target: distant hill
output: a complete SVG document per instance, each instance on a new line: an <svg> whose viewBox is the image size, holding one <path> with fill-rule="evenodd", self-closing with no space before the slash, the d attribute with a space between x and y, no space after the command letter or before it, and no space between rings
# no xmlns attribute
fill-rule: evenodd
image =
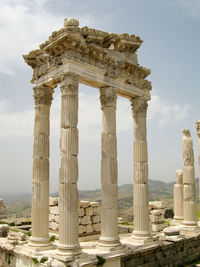
<svg viewBox="0 0 200 267"><path fill-rule="evenodd" d="M0 196L4 201L8 209L8 214L11 216L30 216L31 212L31 193L24 192L20 194L0 194ZM175 182L166 183L161 181L153 180L149 179L149 201L159 200L163 200L167 202L167 207L173 207L173 187ZM119 213L121 216L131 218L132 214L133 196L133 184L125 184L123 185L119 185L118 190L118 201ZM95 190L79 190L79 198L82 199L101 202L101 192L100 188ZM196 192L198 195L198 179L196 179ZM59 194L57 193L51 195L56 196Z"/></svg>

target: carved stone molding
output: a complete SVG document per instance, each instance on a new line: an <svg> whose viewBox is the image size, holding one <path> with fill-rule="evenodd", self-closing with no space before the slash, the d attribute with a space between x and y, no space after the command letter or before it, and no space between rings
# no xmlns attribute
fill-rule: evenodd
<svg viewBox="0 0 200 267"><path fill-rule="evenodd" d="M134 117L137 116L146 116L147 112L148 104L147 105L147 100L143 97L136 97L131 99L132 112Z"/></svg>
<svg viewBox="0 0 200 267"><path fill-rule="evenodd" d="M66 19L64 28L61 29L52 33L48 40L44 43L40 45L40 49L33 50L28 55L24 55L25 62L32 67L34 71L32 81L34 83L38 81L43 76L47 74L51 75L51 71L64 65L68 59L75 61L79 64L80 62L91 69L91 67L98 68L101 72L103 71L105 76L114 79L118 77L122 78L125 83L134 85L143 90L151 90L151 83L145 78L150 74L150 70L138 64L136 52L142 43L142 41L138 36L126 34L119 34L109 33L86 27L80 28L76 19Z"/></svg>
<svg viewBox="0 0 200 267"><path fill-rule="evenodd" d="M34 96L35 105L48 105L50 106L52 102L53 98L53 94L54 90L50 87L45 85L41 85L33 88L34 92L33 96Z"/></svg>
<svg viewBox="0 0 200 267"><path fill-rule="evenodd" d="M78 90L78 84L79 82L78 75L77 75L74 73L69 72L67 73L66 73L62 76L60 82L61 80L61 84L60 86L61 90L61 94L64 95L70 95L68 94L72 95L76 95L78 93L77 88Z"/></svg>
<svg viewBox="0 0 200 267"><path fill-rule="evenodd" d="M100 98L102 109L105 106L111 106L116 108L116 97L117 99L116 89L112 87L101 87L100 90Z"/></svg>
<svg viewBox="0 0 200 267"><path fill-rule="evenodd" d="M197 134L200 139L200 120L199 120L197 121L196 121L195 125L197 130Z"/></svg>

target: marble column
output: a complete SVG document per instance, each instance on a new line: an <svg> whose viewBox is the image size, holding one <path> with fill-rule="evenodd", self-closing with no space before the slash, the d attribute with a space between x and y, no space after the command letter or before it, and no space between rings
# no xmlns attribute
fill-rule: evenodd
<svg viewBox="0 0 200 267"><path fill-rule="evenodd" d="M176 170L176 184L174 186L174 221L177 225L182 223L183 219L183 171L181 170Z"/></svg>
<svg viewBox="0 0 200 267"><path fill-rule="evenodd" d="M197 120L195 125L196 125L197 134L198 138L198 148L199 146L198 155L198 159L199 173L199 178L200 176L200 120ZM199 201L200 199L200 177L199 179Z"/></svg>
<svg viewBox="0 0 200 267"><path fill-rule="evenodd" d="M186 226L196 226L197 224L196 214L195 185L195 180L194 161L193 144L191 135L189 130L184 130L182 131L182 135L183 165L183 197L184 195L183 210L184 217L183 224Z"/></svg>
<svg viewBox="0 0 200 267"><path fill-rule="evenodd" d="M99 245L106 247L115 247L120 245L118 234L118 196L117 173L118 172L117 165L117 149L116 126L116 89L112 87L101 87L100 90L100 97L102 113L102 124L101 147L101 152L102 156L101 163L101 174L102 196L101 219L101 236L99 240Z"/></svg>
<svg viewBox="0 0 200 267"><path fill-rule="evenodd" d="M78 191L77 187L78 173L78 131L77 127L78 119L78 76L72 73L66 73L61 80L61 121L60 144L61 163L59 177L59 241L57 254L68 256L72 256L77 255L81 253L78 237Z"/></svg>
<svg viewBox="0 0 200 267"><path fill-rule="evenodd" d="M52 100L53 88L43 85L40 86L34 88L35 112L34 136L33 159L33 168L32 191L32 236L31 234L29 245L33 247L44 247L50 245L49 232L49 138L50 116L50 108Z"/></svg>
<svg viewBox="0 0 200 267"><path fill-rule="evenodd" d="M134 212L134 229L132 237L136 242L142 242L146 240L151 239L149 223L149 208L148 185L148 154L147 150L146 127L146 119L147 109L148 105L146 99L142 97L136 97L131 99L132 109L134 121L134 197L133 195L134 200L133 204Z"/></svg>

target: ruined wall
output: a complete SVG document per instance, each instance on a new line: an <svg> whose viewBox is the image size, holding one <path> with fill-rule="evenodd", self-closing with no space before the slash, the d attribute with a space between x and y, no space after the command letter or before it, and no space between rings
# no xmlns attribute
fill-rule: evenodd
<svg viewBox="0 0 200 267"><path fill-rule="evenodd" d="M97 202L83 201L79 201L79 206L78 210L79 218L79 236L92 234L99 233L100 231L100 212L99 203ZM58 198L56 198L50 197L49 202L49 208L50 212L49 217L49 229L53 231L58 231L59 229L59 215Z"/></svg>
<svg viewBox="0 0 200 267"><path fill-rule="evenodd" d="M147 248L145 250L141 251L134 252L126 257L121 258L121 267L130 267L135 266L146 267L150 267L163 266L161 267L170 266L186 266L190 263L194 263L196 260L200 260L200 233L199 235L174 242L164 242L164 244L153 247ZM194 265L189 265L192 266Z"/></svg>

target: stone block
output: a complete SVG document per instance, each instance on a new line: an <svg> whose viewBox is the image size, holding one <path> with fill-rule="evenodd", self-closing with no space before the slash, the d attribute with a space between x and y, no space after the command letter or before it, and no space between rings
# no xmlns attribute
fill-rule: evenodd
<svg viewBox="0 0 200 267"><path fill-rule="evenodd" d="M84 213L84 209L82 208L78 208L78 215L81 217L85 215Z"/></svg>
<svg viewBox="0 0 200 267"><path fill-rule="evenodd" d="M100 216L98 215L94 215L96 216L91 216L91 220L93 224L101 222L100 221Z"/></svg>
<svg viewBox="0 0 200 267"><path fill-rule="evenodd" d="M7 237L8 235L9 229L9 225L5 224L1 224L0 227L0 237Z"/></svg>
<svg viewBox="0 0 200 267"><path fill-rule="evenodd" d="M100 213L100 207L94 207L93 210L93 215L99 215Z"/></svg>
<svg viewBox="0 0 200 267"><path fill-rule="evenodd" d="M81 208L85 208L89 207L90 203L89 201L80 201L80 206Z"/></svg>
<svg viewBox="0 0 200 267"><path fill-rule="evenodd" d="M101 229L101 224L97 223L98 224L94 224L92 225L94 232L99 232Z"/></svg>
<svg viewBox="0 0 200 267"><path fill-rule="evenodd" d="M50 222L54 222L55 220L55 215L50 213L49 216L49 220Z"/></svg>
<svg viewBox="0 0 200 267"><path fill-rule="evenodd" d="M94 208L97 207L99 207L99 202L90 202L90 206Z"/></svg>
<svg viewBox="0 0 200 267"><path fill-rule="evenodd" d="M83 225L79 225L78 231L79 229L79 234L87 233L86 232L86 226Z"/></svg>
<svg viewBox="0 0 200 267"><path fill-rule="evenodd" d="M49 206L58 206L58 198L56 197L49 197Z"/></svg>
<svg viewBox="0 0 200 267"><path fill-rule="evenodd" d="M85 209L85 215L88 216L92 216L93 214L93 208L91 207L89 207Z"/></svg>
<svg viewBox="0 0 200 267"><path fill-rule="evenodd" d="M150 214L149 217L151 222L154 223L160 223L164 221L164 214L156 215Z"/></svg>
<svg viewBox="0 0 200 267"><path fill-rule="evenodd" d="M57 231L59 227L58 223L54 222L52 222L49 224L49 228L55 231Z"/></svg>
<svg viewBox="0 0 200 267"><path fill-rule="evenodd" d="M57 206L53 206L55 207L51 207L49 208L50 214L59 215L59 207Z"/></svg>
<svg viewBox="0 0 200 267"><path fill-rule="evenodd" d="M166 202L162 201L151 201L153 202L149 202L149 208L152 209L162 209L166 208Z"/></svg>
<svg viewBox="0 0 200 267"><path fill-rule="evenodd" d="M152 224L152 231L155 232L159 232L163 230L164 228L168 226L168 224L166 223L161 223L157 224Z"/></svg>
<svg viewBox="0 0 200 267"><path fill-rule="evenodd" d="M91 224L91 221L90 216L84 216L83 218L82 216L81 223L82 225L86 225Z"/></svg>
<svg viewBox="0 0 200 267"><path fill-rule="evenodd" d="M94 230L91 224L88 224L86 227L86 233L92 233Z"/></svg>
<svg viewBox="0 0 200 267"><path fill-rule="evenodd" d="M59 224L59 215L55 215L55 216L54 219L55 217L55 222Z"/></svg>

